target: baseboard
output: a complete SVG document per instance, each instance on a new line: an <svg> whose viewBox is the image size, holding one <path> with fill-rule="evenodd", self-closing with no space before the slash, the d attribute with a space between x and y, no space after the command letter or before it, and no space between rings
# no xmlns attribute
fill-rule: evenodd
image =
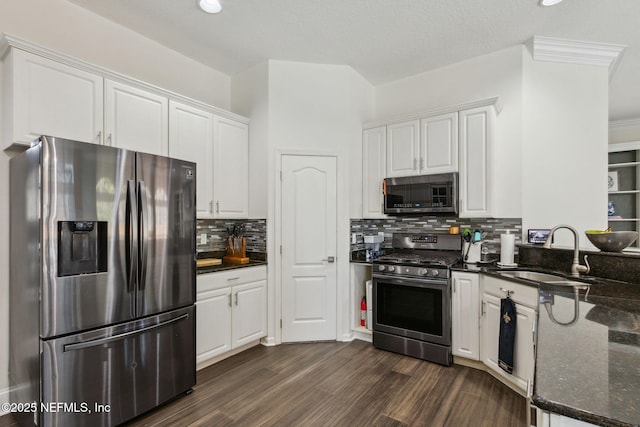
<svg viewBox="0 0 640 427"><path fill-rule="evenodd" d="M259 342L264 346L276 346L277 344L275 337L265 337Z"/></svg>
<svg viewBox="0 0 640 427"><path fill-rule="evenodd" d="M260 344L260 340L256 340L249 343L220 355L207 360L201 362L197 364L196 370L200 370L205 368L220 361L235 355L248 349L256 346Z"/></svg>

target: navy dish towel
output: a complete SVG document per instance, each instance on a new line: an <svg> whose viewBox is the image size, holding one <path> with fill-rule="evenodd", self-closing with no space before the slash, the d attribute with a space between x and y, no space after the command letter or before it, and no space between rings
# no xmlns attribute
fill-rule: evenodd
<svg viewBox="0 0 640 427"><path fill-rule="evenodd" d="M511 298L508 297L501 299L501 312L499 335L499 348L498 361L500 368L510 374L514 373L513 372L514 359L513 361L517 317L515 304Z"/></svg>

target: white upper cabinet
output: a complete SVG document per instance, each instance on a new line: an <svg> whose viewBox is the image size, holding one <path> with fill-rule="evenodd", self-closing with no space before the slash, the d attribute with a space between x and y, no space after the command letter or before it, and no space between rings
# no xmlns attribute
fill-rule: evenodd
<svg viewBox="0 0 640 427"><path fill-rule="evenodd" d="M248 125L228 118L214 116L214 175L213 179L214 191L214 218L248 218L248 148L249 144L248 133Z"/></svg>
<svg viewBox="0 0 640 427"><path fill-rule="evenodd" d="M168 156L168 98L164 96L122 83L106 79L105 84L105 137L104 144L152 154Z"/></svg>
<svg viewBox="0 0 640 427"><path fill-rule="evenodd" d="M452 172L458 171L458 112L431 117L421 120L420 167L420 174L426 174Z"/></svg>
<svg viewBox="0 0 640 427"><path fill-rule="evenodd" d="M211 112L182 103L170 99L169 104L169 156L190 161L196 163L197 192L196 199L197 218L212 218L213 214L213 125L214 116Z"/></svg>
<svg viewBox="0 0 640 427"><path fill-rule="evenodd" d="M78 69L17 49L12 48L4 62L4 114L5 120L3 149L13 144L28 145L42 134L63 138L87 142L99 143L103 124L103 77Z"/></svg>
<svg viewBox="0 0 640 427"><path fill-rule="evenodd" d="M377 218L384 217L383 208L383 203L382 182L386 175L386 126L363 130L363 218Z"/></svg>
<svg viewBox="0 0 640 427"><path fill-rule="evenodd" d="M493 126L495 111L494 106L485 106L459 112L459 145L460 149L459 182L460 208L459 206L459 217L493 217L491 202L490 182L491 158L491 143L493 136Z"/></svg>
<svg viewBox="0 0 640 427"><path fill-rule="evenodd" d="M393 124L387 126L387 144L386 173L387 177L407 176L419 174L419 166L418 161L420 146L419 132L420 132L420 120L414 120L408 122Z"/></svg>

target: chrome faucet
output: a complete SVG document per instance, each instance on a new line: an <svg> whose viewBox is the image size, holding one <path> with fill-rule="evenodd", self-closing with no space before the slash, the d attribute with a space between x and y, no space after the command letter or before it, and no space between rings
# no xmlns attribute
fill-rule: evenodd
<svg viewBox="0 0 640 427"><path fill-rule="evenodd" d="M573 233L574 237L574 252L573 259L571 267L571 276L579 277L580 273L587 273L591 270L587 260L587 254L584 258L586 265L581 265L579 258L579 237L576 229L569 225L558 225L552 228L543 246L544 248L549 249L551 248L552 238L554 234L557 229L564 228L569 229Z"/></svg>

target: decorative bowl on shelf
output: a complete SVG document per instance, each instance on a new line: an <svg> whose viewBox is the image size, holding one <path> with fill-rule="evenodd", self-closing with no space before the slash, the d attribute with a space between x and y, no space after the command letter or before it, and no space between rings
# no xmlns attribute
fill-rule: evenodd
<svg viewBox="0 0 640 427"><path fill-rule="evenodd" d="M639 233L635 231L612 231L610 228L604 231L598 230L589 230L585 231L586 236L592 244L602 251L609 252L621 252L635 241L638 237Z"/></svg>

